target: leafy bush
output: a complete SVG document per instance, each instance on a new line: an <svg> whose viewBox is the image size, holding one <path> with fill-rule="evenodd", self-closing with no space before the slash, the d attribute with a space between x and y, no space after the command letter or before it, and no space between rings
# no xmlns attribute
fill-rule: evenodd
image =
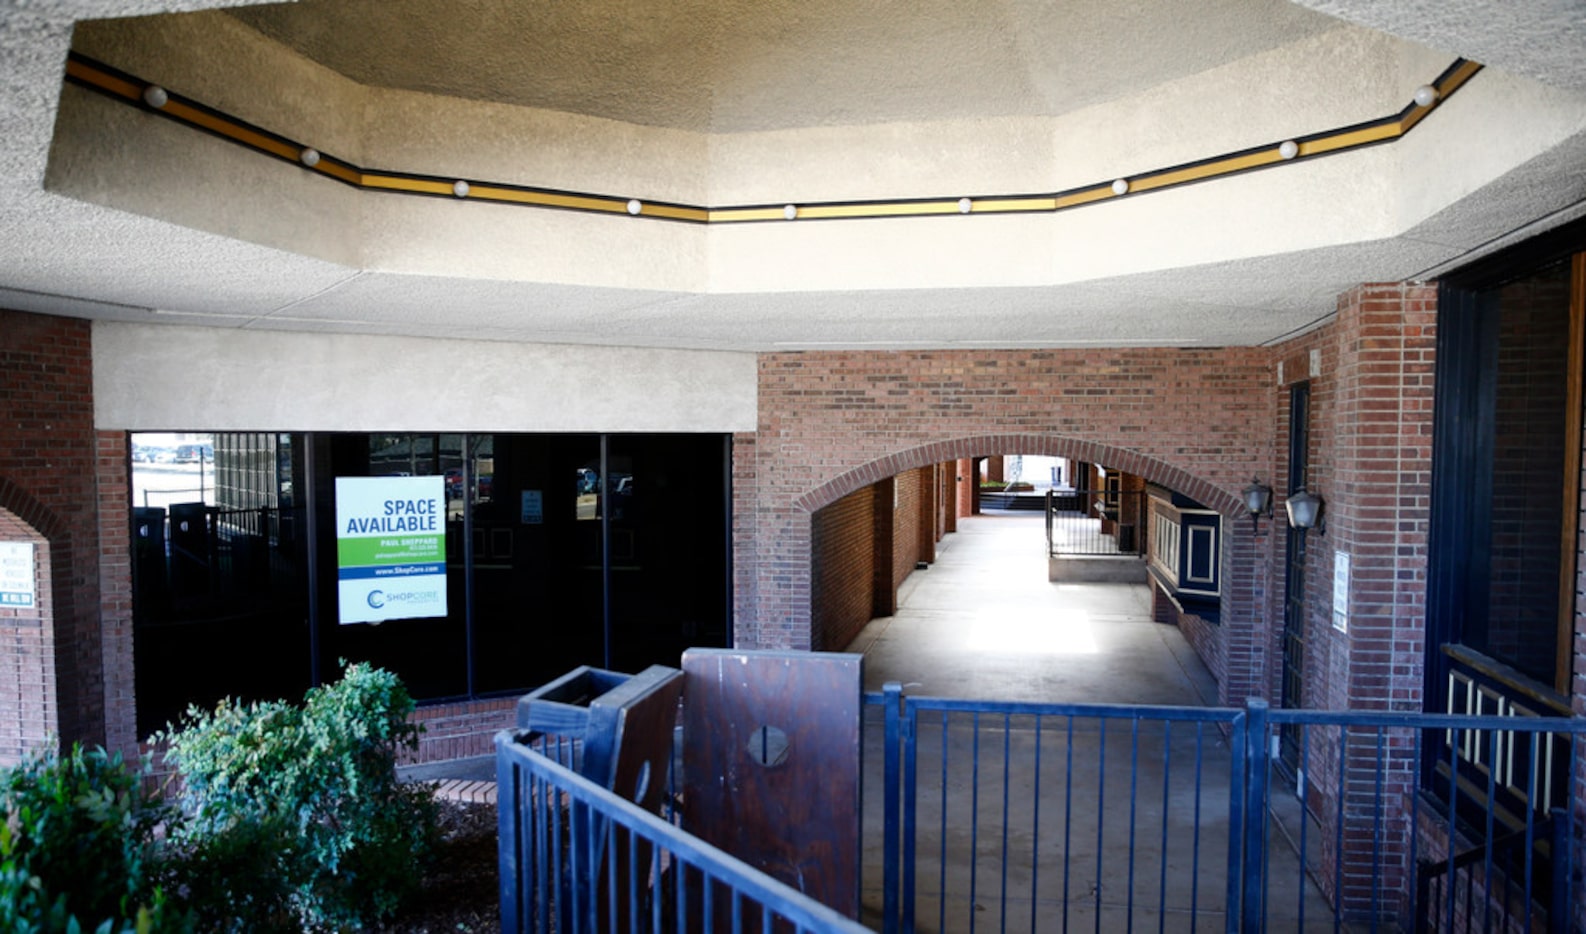
<svg viewBox="0 0 1586 934"><path fill-rule="evenodd" d="M280 702L240 704L225 700L211 712L189 709L183 726L158 737L167 744L166 762L180 770L184 784L181 799L186 818L174 838L182 850L181 889L205 930L252 930L349 929L391 913L416 886L435 837L434 804L427 787L399 785L394 772L398 747L416 747L418 728L406 720L415 705L397 678L388 672L359 664L348 667L339 682L309 691L302 707Z"/></svg>
<svg viewBox="0 0 1586 934"><path fill-rule="evenodd" d="M187 926L185 916L167 905L165 893L151 883L157 874L155 830L170 811L144 790L145 766L131 768L117 756L75 745L62 757L52 751L36 755L0 776L4 822L0 827L0 931L13 932L137 931L180 930Z"/></svg>

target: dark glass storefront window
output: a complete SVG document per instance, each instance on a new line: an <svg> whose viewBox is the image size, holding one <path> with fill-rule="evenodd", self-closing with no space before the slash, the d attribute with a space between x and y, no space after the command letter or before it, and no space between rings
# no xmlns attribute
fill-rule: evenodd
<svg viewBox="0 0 1586 934"><path fill-rule="evenodd" d="M131 436L133 503L134 658L140 732L150 732L177 718L189 703L208 705L225 696L257 700L299 693L310 685L307 524L296 494L301 473L301 435L276 433L167 434L145 433Z"/></svg>
<svg viewBox="0 0 1586 934"><path fill-rule="evenodd" d="M651 663L676 663L683 648L729 644L728 443L721 435L476 434L448 433L231 433L212 435L213 458L204 470L182 465L133 434L135 522L135 627L140 731L156 729L191 703L208 705L224 696L259 698L295 696L316 680L333 679L342 661L372 661L399 674L417 699L448 699L523 691L582 663L635 671ZM444 493L446 615L341 626L338 611L335 480L349 477L434 477Z"/></svg>

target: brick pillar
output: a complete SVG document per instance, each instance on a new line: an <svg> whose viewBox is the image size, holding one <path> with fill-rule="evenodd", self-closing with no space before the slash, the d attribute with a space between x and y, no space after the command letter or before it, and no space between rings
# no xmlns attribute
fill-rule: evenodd
<svg viewBox="0 0 1586 934"><path fill-rule="evenodd" d="M936 541L942 541L942 536L958 529L958 506L958 495L953 478L953 461L946 461L936 466Z"/></svg>
<svg viewBox="0 0 1586 934"><path fill-rule="evenodd" d="M124 519L127 493L123 480L102 489L94 424L91 325L89 321L0 310L0 424L5 426L5 443L0 445L0 505L48 541L48 619L53 649L53 683L23 683L20 688L29 707L53 711L62 743L120 744L125 735L107 728L107 696L103 609L101 602L100 497L119 502Z"/></svg>
<svg viewBox="0 0 1586 934"><path fill-rule="evenodd" d="M994 455L986 458L987 469L986 478L988 481L999 482L1004 479L1004 456L1000 455Z"/></svg>
<svg viewBox="0 0 1586 934"><path fill-rule="evenodd" d="M935 474L937 468L933 465L919 469L920 500L917 560L933 564L935 560L936 526L936 502L937 486Z"/></svg>
<svg viewBox="0 0 1586 934"><path fill-rule="evenodd" d="M889 477L878 482L871 488L874 504L872 537L874 558L872 577L872 617L894 616L897 606L897 586L895 582L896 549L898 545L895 534L895 478Z"/></svg>
<svg viewBox="0 0 1586 934"><path fill-rule="evenodd" d="M1332 709L1420 711L1424 686L1425 589L1430 492L1436 292L1430 285L1363 285L1340 297L1336 323L1279 350L1277 425L1280 452L1286 448L1289 386L1303 379L1310 383L1310 464L1307 488L1325 501L1326 532L1307 534L1302 706ZM1412 832L1407 808L1419 784L1411 747L1388 744L1382 798L1387 804L1379 860L1373 860L1377 749L1369 737L1352 738L1342 763L1346 779L1340 800L1337 739L1329 730L1313 735L1310 799L1323 820L1323 886L1347 916L1368 910L1374 891L1405 894L1416 884L1408 847ZM1280 501L1272 525L1273 635L1270 649L1276 654L1282 629L1283 536L1289 535ZM1334 568L1339 554L1349 555L1348 594L1338 595L1346 613L1335 622ZM1275 660L1268 672L1274 686L1281 665Z"/></svg>
<svg viewBox="0 0 1586 934"><path fill-rule="evenodd" d="M974 458L965 458L957 461L955 465L957 480L955 511L960 517L973 515L976 511L976 503L978 499L978 481L977 464Z"/></svg>
<svg viewBox="0 0 1586 934"><path fill-rule="evenodd" d="M99 491L99 526L100 640L102 647L103 695L106 748L133 759L138 753L134 668L131 517L129 501L130 471L127 434L119 431L101 431L97 433L97 468Z"/></svg>

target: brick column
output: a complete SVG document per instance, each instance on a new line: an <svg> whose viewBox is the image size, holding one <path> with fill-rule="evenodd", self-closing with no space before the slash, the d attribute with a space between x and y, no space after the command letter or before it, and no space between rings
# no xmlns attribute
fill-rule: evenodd
<svg viewBox="0 0 1586 934"><path fill-rule="evenodd" d="M8 510L48 541L48 616L41 621L52 630L54 686L31 682L21 687L30 704L55 711L61 741L95 744L125 743L124 729L107 730L104 628L102 624L99 519L100 496L127 498L124 480L100 486L93 407L91 325L88 321L0 310L0 424L5 430L5 443L0 445L0 509ZM130 633L117 628L112 636L124 640Z"/></svg>
<svg viewBox="0 0 1586 934"><path fill-rule="evenodd" d="M1311 445L1308 489L1325 499L1326 534L1308 533L1305 604L1304 707L1420 711L1424 684L1425 587L1430 496L1433 372L1436 294L1432 286L1392 284L1362 286L1340 297L1337 322L1280 349L1281 369L1277 423L1280 452L1286 448L1288 385L1303 379L1311 383ZM1409 865L1408 803L1418 784L1411 748L1388 745L1384 794L1388 805L1379 874L1372 861L1373 833L1368 818L1345 818L1342 854L1336 852L1336 825L1323 827L1323 884L1347 913L1368 909L1373 889L1402 894L1414 885L1414 867ZM1377 753L1374 742L1352 742L1343 757L1345 800L1338 800L1338 745L1331 731L1313 732L1310 800L1328 825L1342 815L1370 815L1376 790ZM1283 537L1289 534L1280 500L1273 525L1273 618L1281 625ZM1335 564L1340 554L1349 556L1348 594L1334 595ZM1335 857L1341 857L1342 875L1334 879ZM1346 612L1335 620L1335 595Z"/></svg>

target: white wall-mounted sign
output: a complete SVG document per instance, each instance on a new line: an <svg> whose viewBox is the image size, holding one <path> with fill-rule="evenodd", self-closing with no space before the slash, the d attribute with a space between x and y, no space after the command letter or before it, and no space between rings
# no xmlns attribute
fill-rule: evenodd
<svg viewBox="0 0 1586 934"><path fill-rule="evenodd" d="M36 584L35 547L32 542L0 542L0 609L32 608L36 606Z"/></svg>
<svg viewBox="0 0 1586 934"><path fill-rule="evenodd" d="M1334 553L1333 598L1333 627L1340 631L1347 631L1350 578L1350 554L1339 551Z"/></svg>
<svg viewBox="0 0 1586 934"><path fill-rule="evenodd" d="M375 623L390 619L442 617L447 616L445 549L445 493L443 476L419 477L337 477L335 482L338 562L339 616L340 623Z"/></svg>

